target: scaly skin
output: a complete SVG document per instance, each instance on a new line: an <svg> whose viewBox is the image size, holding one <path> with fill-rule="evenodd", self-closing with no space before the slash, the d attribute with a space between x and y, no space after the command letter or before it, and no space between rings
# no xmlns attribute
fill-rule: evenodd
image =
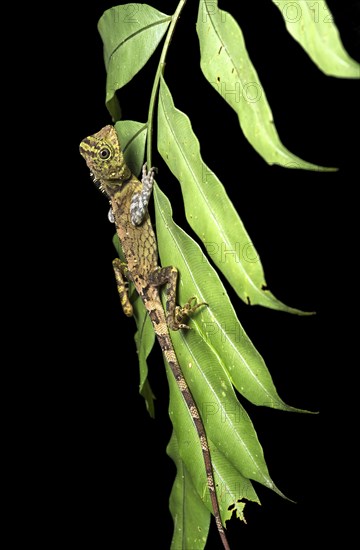
<svg viewBox="0 0 360 550"><path fill-rule="evenodd" d="M161 348L189 410L198 434L202 450L210 495L216 524L225 550L230 550L221 521L219 506L216 493L211 459L204 426L195 402L178 363L169 333L168 326L173 330L189 328L182 321L184 316L194 312L200 304L192 306L192 298L183 308L175 307L177 271L174 267L159 268L157 258L157 245L155 236L147 209L147 204L151 191L153 180L153 171L146 172L145 166L141 183L127 167L114 126L106 126L95 134L84 139L80 145L80 152L89 167L94 181L109 199L118 235L126 261L114 260L113 265L121 303L126 315L132 316L132 307L128 297L126 279L133 283L149 314ZM167 283L166 315L160 299L158 287Z"/></svg>

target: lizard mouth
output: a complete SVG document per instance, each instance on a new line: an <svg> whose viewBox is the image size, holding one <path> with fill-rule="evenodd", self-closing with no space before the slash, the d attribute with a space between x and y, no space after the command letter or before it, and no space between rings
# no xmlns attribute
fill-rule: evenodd
<svg viewBox="0 0 360 550"><path fill-rule="evenodd" d="M101 189L101 183L99 178L95 175L93 171L90 171L90 177L92 181L98 189Z"/></svg>

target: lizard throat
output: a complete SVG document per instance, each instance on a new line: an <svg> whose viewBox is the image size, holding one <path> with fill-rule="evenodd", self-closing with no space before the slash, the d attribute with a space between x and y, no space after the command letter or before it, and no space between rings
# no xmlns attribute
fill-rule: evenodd
<svg viewBox="0 0 360 550"><path fill-rule="evenodd" d="M103 193L109 197L110 199L114 197L117 193L121 191L125 182L121 180L112 180L100 179L99 182L98 189Z"/></svg>

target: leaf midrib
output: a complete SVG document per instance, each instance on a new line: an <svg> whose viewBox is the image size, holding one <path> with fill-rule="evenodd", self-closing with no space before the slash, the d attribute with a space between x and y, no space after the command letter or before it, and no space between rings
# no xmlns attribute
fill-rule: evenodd
<svg viewBox="0 0 360 550"><path fill-rule="evenodd" d="M112 58L115 54L119 48L120 48L127 42L136 36L142 33L147 31L151 28L158 25L163 24L168 21L170 22L172 18L173 17L169 16L165 18L154 22L144 27L142 27L131 34L127 36L113 48L108 58L108 65L109 65Z"/></svg>

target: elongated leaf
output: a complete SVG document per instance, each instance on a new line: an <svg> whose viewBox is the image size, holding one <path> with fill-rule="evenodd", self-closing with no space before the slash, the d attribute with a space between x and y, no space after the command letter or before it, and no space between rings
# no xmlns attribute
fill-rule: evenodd
<svg viewBox="0 0 360 550"><path fill-rule="evenodd" d="M209 432L213 433L218 440L230 414L230 409L225 408L218 412L218 420L221 424L220 429L211 425L214 419L208 408L209 402L204 403L195 396L199 409L207 430L207 438L210 449L216 490L223 524L231 517L234 510L238 519L245 521L244 512L246 501L260 503L250 480L243 475L234 465L232 461L238 451L238 444L232 447L231 455L227 456L214 443ZM209 511L213 512L199 438L187 406L179 390L168 365L167 372L170 390L169 414L173 425L177 443L175 457L173 445L168 450L181 473L185 468L197 493ZM193 362L184 369L185 376L194 389L197 389L192 379L192 372L198 368L197 364ZM230 436L230 444L237 440L235 431ZM232 430L227 430L225 438L229 435ZM251 430L256 440L256 435L251 425ZM183 518L184 523L188 518ZM245 462L249 462L247 456ZM271 488L276 488L271 484Z"/></svg>
<svg viewBox="0 0 360 550"><path fill-rule="evenodd" d="M272 0L274 4L278 7L284 19L288 31L293 38L298 42L321 71L328 75L337 77L350 78L360 78L360 65L348 55L342 44L339 33L327 3L323 0L319 0L312 2L301 0L294 1L282 0Z"/></svg>
<svg viewBox="0 0 360 550"><path fill-rule="evenodd" d="M134 338L138 355L139 361L140 380L139 385L139 392L143 397L145 401L146 407L151 417L155 418L154 395L148 380L148 373L147 358L153 347L155 339L155 334L149 317L142 301L137 294L132 283L129 283L129 295L133 308L134 317L137 328ZM113 243L118 255L121 260L124 260L124 257L120 241L116 233L113 238Z"/></svg>
<svg viewBox="0 0 360 550"><path fill-rule="evenodd" d="M187 548L195 550L203 550L206 544L210 523L210 513L198 495L191 480L191 477L179 455L177 439L174 430L167 448L168 453L175 463L177 470L176 476L170 496L170 511L172 515L174 523L174 528L171 546L171 550L177 550L181 548Z"/></svg>
<svg viewBox="0 0 360 550"><path fill-rule="evenodd" d="M147 135L147 124L136 121L127 120L123 121L120 121L115 124L115 128L117 132L120 145L125 156L126 162L133 174L137 175L141 174L141 170L143 165L144 159L145 144Z"/></svg>
<svg viewBox="0 0 360 550"><path fill-rule="evenodd" d="M121 112L114 92L129 82L141 69L150 58L164 35L171 20L171 16L165 14L146 4L134 3L117 6L105 11L98 23L98 29L104 44L104 60L107 73L106 92L106 104L114 120L120 118Z"/></svg>
<svg viewBox="0 0 360 550"><path fill-rule="evenodd" d="M217 467L219 458L228 461L243 477L254 480L282 495L271 479L265 462L263 452L252 423L247 413L238 400L233 389L230 379L220 363L216 355L194 330L184 334L179 332L172 334L172 339L181 368L195 400L201 413L208 437L219 452L213 452L212 461ZM182 453L187 450L180 447L180 454L189 470L191 466L190 462L195 458ZM179 446L187 430L183 425L178 436ZM179 421L183 421L183 412ZM201 445L199 440L199 449L201 452ZM202 486L203 492L206 487Z"/></svg>
<svg viewBox="0 0 360 550"><path fill-rule="evenodd" d="M148 314L141 299L137 298L133 304L134 316L137 327L137 331L134 337L138 354L140 375L139 392L144 398L148 412L153 419L155 417L154 400L154 395L151 389L148 379L148 372L147 359L152 349L155 342L155 334Z"/></svg>
<svg viewBox="0 0 360 550"><path fill-rule="evenodd" d="M277 299L267 288L262 265L257 252L222 184L217 177L201 159L199 143L187 116L175 107L169 90L163 78L160 86L158 120L158 149L167 164L180 183L185 206L186 217L191 227L203 242L212 259L228 280L241 299L246 303L259 305L292 313L303 314L301 311L287 306Z"/></svg>
<svg viewBox="0 0 360 550"><path fill-rule="evenodd" d="M206 407L203 418L209 438L225 458L245 477L254 479L281 494L270 478L264 459L262 450L249 417L238 401L225 367L219 360L218 348L211 346L194 330L189 333L172 333L172 339L177 357L192 393L200 409ZM206 299L206 291L210 304L218 293L226 302L226 292L216 274L209 264L201 272L204 289L200 289L197 278L199 274L197 258L200 251L199 246L179 228L171 219L171 208L164 194L156 187L154 193L159 250L163 265L167 264L166 250L180 270L181 278L179 289L180 301L183 300L183 287L188 292L194 290L199 300ZM191 429L182 423L191 420L191 415L180 414L178 406L170 406L170 417L177 415L181 425L177 433L180 449L180 455L189 471L198 464L195 472L192 478L199 492L196 479L201 480L200 471L203 467L203 463L200 446L197 460L194 454L194 440L190 446L192 455L186 457L186 445L180 445L184 437L190 437ZM208 313L207 308L203 308L192 323L197 329ZM178 401L183 399L178 389L173 387L173 399ZM268 384L268 390L277 396L275 388ZM173 386L172 377L169 375L169 385ZM214 279L219 286L215 289ZM216 464L216 454L212 461ZM255 380L251 377L250 386ZM271 382L270 376L263 364L268 376ZM265 388L260 383L261 391ZM267 400L270 393L265 393Z"/></svg>
<svg viewBox="0 0 360 550"><path fill-rule="evenodd" d="M205 257L197 243L178 226L172 221L172 213L169 201L156 185L154 193L157 234L160 258L163 266L173 264L179 269L181 277L178 292L178 301L182 304L186 302L190 296L196 296L200 302L206 302L210 307L202 307L191 322L191 326L199 333L209 349L209 354L213 350L238 391L254 404L267 406L283 410L305 412L285 404L278 395L269 372L261 356L250 341L238 319L224 287L216 272ZM207 361L205 353L203 361ZM177 337L175 333L173 340Z"/></svg>
<svg viewBox="0 0 360 550"><path fill-rule="evenodd" d="M139 392L144 397L148 413L153 417L155 416L154 405L154 396L148 380L148 373L147 358L153 347L155 340L155 334L150 319L142 302L134 290L134 287L130 282L129 287L129 294L132 303L137 330L134 337L139 360L140 379L139 386ZM132 172L136 174L140 173L143 162L147 127L145 124L135 121L120 121L115 126L126 161ZM119 257L124 260L120 242L116 233L113 242Z"/></svg>
<svg viewBox="0 0 360 550"><path fill-rule="evenodd" d="M270 164L279 164L283 167L330 171L335 169L316 166L303 160L287 150L281 142L275 127L272 113L256 71L247 53L242 32L237 22L229 13L219 9L216 0L200 0L197 24L197 31L200 43L201 57L201 68L208 81L234 110L238 116L240 124L245 136L258 153Z"/></svg>

